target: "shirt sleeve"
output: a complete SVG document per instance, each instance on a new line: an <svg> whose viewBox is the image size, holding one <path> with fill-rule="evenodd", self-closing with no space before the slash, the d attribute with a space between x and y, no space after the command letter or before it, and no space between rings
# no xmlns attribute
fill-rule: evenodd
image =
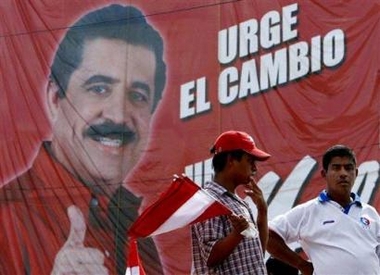
<svg viewBox="0 0 380 275"><path fill-rule="evenodd" d="M280 215L269 221L269 228L275 232L284 239L284 241L288 243L293 242L299 241L300 239L301 232L303 220L305 213L305 208L303 205L299 205L285 213Z"/></svg>
<svg viewBox="0 0 380 275"><path fill-rule="evenodd" d="M376 253L379 259L379 264L380 262L380 217L376 209L371 206L371 207L373 210L375 219L376 233L377 246L376 247Z"/></svg>
<svg viewBox="0 0 380 275"><path fill-rule="evenodd" d="M201 253L202 259L208 259L212 249L216 242L224 237L227 229L226 226L229 222L227 216L219 216L207 220L202 222L197 223L192 226L192 229L198 241Z"/></svg>

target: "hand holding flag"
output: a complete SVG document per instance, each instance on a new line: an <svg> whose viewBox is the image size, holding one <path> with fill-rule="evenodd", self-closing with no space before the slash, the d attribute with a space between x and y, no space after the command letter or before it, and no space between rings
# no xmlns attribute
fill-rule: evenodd
<svg viewBox="0 0 380 275"><path fill-rule="evenodd" d="M174 230L220 215L229 215L233 212L210 195L210 194L195 183L191 179L184 175L180 176L175 175L172 183L167 190L160 196L158 200L146 209L131 226L128 232L131 242L135 242L135 238L143 238L168 232ZM139 259L137 251L136 242L130 246L136 249L131 249L128 261L127 275L131 274L142 275L143 269L139 263ZM131 270L135 270L137 273L131 273Z"/></svg>
<svg viewBox="0 0 380 275"><path fill-rule="evenodd" d="M169 187L167 191L162 194L157 201L147 208L136 220L129 230L129 236L136 238L141 237L146 237L164 233L198 222L202 221L215 216L232 214L232 211L215 199L210 194L195 183L191 179L184 175L180 177L175 175L172 183Z"/></svg>

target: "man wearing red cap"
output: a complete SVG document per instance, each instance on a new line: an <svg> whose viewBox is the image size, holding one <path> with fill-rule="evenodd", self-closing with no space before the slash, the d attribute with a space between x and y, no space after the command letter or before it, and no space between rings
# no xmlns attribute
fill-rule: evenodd
<svg viewBox="0 0 380 275"><path fill-rule="evenodd" d="M257 172L256 161L264 161L270 158L269 154L257 148L253 138L245 132L235 131L228 131L221 134L216 140L210 151L213 155L212 163L215 174L212 182L205 183L204 189L232 210L233 214L229 216L218 216L192 226L192 241L193 259L192 274L205 274L242 275L247 274L266 275L267 273L263 257L268 237L267 212L267 206L262 193L252 176ZM253 216L249 205L236 194L235 189L240 185L246 185L245 193L250 197L257 207L258 213L256 221Z"/></svg>

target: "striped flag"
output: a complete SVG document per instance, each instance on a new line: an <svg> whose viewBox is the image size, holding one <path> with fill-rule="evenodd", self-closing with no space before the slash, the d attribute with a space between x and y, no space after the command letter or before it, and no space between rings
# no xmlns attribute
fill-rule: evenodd
<svg viewBox="0 0 380 275"><path fill-rule="evenodd" d="M129 250L129 254L127 263L128 263L125 275L145 275L145 272L141 264L137 248L137 242L135 239L131 239L130 242Z"/></svg>
<svg viewBox="0 0 380 275"><path fill-rule="evenodd" d="M186 176L180 176L175 176L172 183L169 187L167 191L162 194L157 201L150 206L141 214L130 228L128 233L131 238L147 237L164 233L219 215L227 215L232 214L232 211L211 196L208 192L204 190Z"/></svg>
<svg viewBox="0 0 380 275"><path fill-rule="evenodd" d="M128 232L130 239L130 250L127 262L127 269L125 275L145 275L138 253L136 239L161 234L198 222L220 215L227 215L232 214L232 211L215 199L207 192L201 188L187 177L183 176L175 176L172 183L169 187L167 191L162 194L157 201L147 208L137 219L132 225Z"/></svg>

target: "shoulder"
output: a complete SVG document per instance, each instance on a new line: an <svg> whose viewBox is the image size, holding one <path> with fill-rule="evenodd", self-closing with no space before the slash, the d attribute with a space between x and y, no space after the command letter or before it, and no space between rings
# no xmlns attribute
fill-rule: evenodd
<svg viewBox="0 0 380 275"><path fill-rule="evenodd" d="M26 215L30 215L28 204L31 201L33 201L33 177L29 170L23 174L13 179L0 188L0 219L2 222L0 226L2 232L11 232L15 230L15 228L22 228L26 221L25 220Z"/></svg>
<svg viewBox="0 0 380 275"><path fill-rule="evenodd" d="M295 206L291 209L271 219L270 223L279 223L287 221L300 221L312 215L318 211L317 208L322 204L316 198L299 204Z"/></svg>
<svg viewBox="0 0 380 275"><path fill-rule="evenodd" d="M319 198L314 198L296 205L291 209L287 212L306 212L313 211L317 208L323 204L317 199Z"/></svg>
<svg viewBox="0 0 380 275"><path fill-rule="evenodd" d="M379 214L374 206L370 205L371 204L361 202L362 212L363 212L371 216L380 220L380 218Z"/></svg>
<svg viewBox="0 0 380 275"><path fill-rule="evenodd" d="M10 181L4 184L0 189L0 202L11 201L25 200L25 199L33 190L38 182L38 178L36 178L31 170L28 170Z"/></svg>
<svg viewBox="0 0 380 275"><path fill-rule="evenodd" d="M214 182L210 181L209 181L205 183L203 189L210 193L211 194L218 197L220 197L227 191L222 186Z"/></svg>
<svg viewBox="0 0 380 275"><path fill-rule="evenodd" d="M377 211L374 206L371 205L367 203L363 202L361 202L361 205L363 209L367 209L369 211L373 211L377 212Z"/></svg>

